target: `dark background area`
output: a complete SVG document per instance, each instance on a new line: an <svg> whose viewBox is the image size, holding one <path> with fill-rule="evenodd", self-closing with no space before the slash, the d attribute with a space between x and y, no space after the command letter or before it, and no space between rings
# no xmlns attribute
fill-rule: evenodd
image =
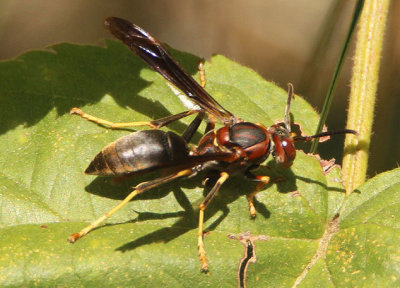
<svg viewBox="0 0 400 288"><path fill-rule="evenodd" d="M157 0L149 1L125 0L109 1L89 0L81 1L75 0L45 1L3 0L0 4L0 60L11 59L29 50L43 49L47 46L61 42L102 45L104 38L112 38L103 28L102 23L107 16L116 16L125 18L144 28L157 38L175 48L209 59L212 54L222 54L257 71L266 79L275 82L286 90L286 83L290 82L294 84L296 94L300 94L320 112L326 92L352 16L355 1L341 0L322 1L306 0L254 0L250 1L236 0L201 1L191 0ZM389 14L381 67L370 156L369 176L398 166L400 155L399 117L400 105L400 39L400 1L392 1ZM339 129L345 126L354 45L352 45L343 68L327 124L330 129ZM343 137L320 145L319 150L324 158L336 157L340 163Z"/></svg>

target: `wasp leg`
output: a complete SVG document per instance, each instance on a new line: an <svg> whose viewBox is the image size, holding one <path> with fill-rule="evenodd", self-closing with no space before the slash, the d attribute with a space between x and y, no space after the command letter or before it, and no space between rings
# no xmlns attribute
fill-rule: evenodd
<svg viewBox="0 0 400 288"><path fill-rule="evenodd" d="M180 119L199 112L199 110L191 110L183 112L173 115L165 117L160 119L149 121L128 122L122 123L116 123L108 121L86 113L80 109L75 107L70 110L70 115L77 115L84 119L88 120L95 123L113 128L123 128L137 126L148 126L152 128L159 128L164 126L172 122L176 121Z"/></svg>
<svg viewBox="0 0 400 288"><path fill-rule="evenodd" d="M198 234L198 252L202 266L201 271L207 273L208 271L208 263L206 258L206 254L204 246L203 237L204 212L208 205L220 188L225 181L229 178L229 174L225 172L221 172L220 177L215 184L211 190L207 195L200 205L199 219Z"/></svg>
<svg viewBox="0 0 400 288"><path fill-rule="evenodd" d="M249 210L251 218L256 216L256 210L254 204L254 199L255 197L265 185L269 183L270 179L270 177L266 176L255 175L251 175L251 180L259 181L261 183L258 183L255 190L248 195Z"/></svg>
<svg viewBox="0 0 400 288"><path fill-rule="evenodd" d="M125 199L112 209L102 216L77 233L72 234L68 239L68 242L73 243L81 238L99 225L99 224L107 219L121 208L126 205L129 201L137 195L145 191L170 181L179 177L186 176L193 174L193 171L190 169L186 169L177 173L164 177L156 179L155 180L141 183L135 187L135 190L130 193Z"/></svg>
<svg viewBox="0 0 400 288"><path fill-rule="evenodd" d="M198 67L199 72L200 76L200 85L203 87L201 88L205 88L206 84L206 78L205 73L204 64L203 60L199 62Z"/></svg>
<svg viewBox="0 0 400 288"><path fill-rule="evenodd" d="M204 62L202 61L200 61L198 65L198 68L200 76L200 85L203 87L201 88L205 88L206 84L206 78L204 66ZM215 126L216 118L212 116L214 115L209 114L208 117L207 125L204 133L206 133L212 130L214 130Z"/></svg>
<svg viewBox="0 0 400 288"><path fill-rule="evenodd" d="M201 88L205 88L206 84L206 78L204 66L204 62L202 61L200 61L198 65L198 68L200 76L200 85L203 87ZM212 130L214 130L215 126L216 118L211 114L209 114L207 124L205 130L205 134Z"/></svg>
<svg viewBox="0 0 400 288"><path fill-rule="evenodd" d="M205 131L204 133L206 134L207 133L210 131L215 129L215 124L216 120L215 117L214 117L210 114L208 118L208 119Z"/></svg>
<svg viewBox="0 0 400 288"><path fill-rule="evenodd" d="M204 111L200 111L196 117L189 125L185 130L182 135L182 138L187 142L185 143L189 143L194 134L197 130L201 123L203 119L205 114Z"/></svg>

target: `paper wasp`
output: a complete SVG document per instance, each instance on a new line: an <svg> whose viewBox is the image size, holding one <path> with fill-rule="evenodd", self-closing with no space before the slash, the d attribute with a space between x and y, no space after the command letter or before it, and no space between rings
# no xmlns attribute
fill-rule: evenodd
<svg viewBox="0 0 400 288"><path fill-rule="evenodd" d="M140 183L121 203L78 233L72 234L67 240L73 243L96 227L140 193L180 177L191 176L201 171L208 171L219 175L212 188L200 205L198 232L198 251L203 271L208 271L208 266L203 239L203 229L204 211L224 182L234 173L241 173L254 180L259 181L255 191L248 196L250 215L255 217L256 211L253 202L255 196L270 179L266 176L254 176L250 171L260 165L272 153L278 163L287 168L291 166L296 154L294 141L305 141L324 136L336 134L356 133L352 130L333 131L305 137L293 136L290 132L289 110L294 88L290 84L284 126L274 125L268 128L259 123L246 122L236 117L224 108L205 91L204 70L199 66L201 74L201 84L197 83L171 56L158 41L141 28L123 19L111 17L106 19L105 25L115 37L119 39L174 86L183 92L194 104L191 110L148 122L114 123L87 114L77 108L72 108L71 113L93 122L115 128L143 125L154 129L134 132L115 141L105 147L95 157L86 170L86 174L109 176L135 175L153 171L162 171L168 175L146 182ZM191 114L198 114L181 136L171 132L166 132L157 129ZM208 119L205 134L196 146L189 148L188 144L206 115ZM223 123L223 128L215 129L216 121Z"/></svg>

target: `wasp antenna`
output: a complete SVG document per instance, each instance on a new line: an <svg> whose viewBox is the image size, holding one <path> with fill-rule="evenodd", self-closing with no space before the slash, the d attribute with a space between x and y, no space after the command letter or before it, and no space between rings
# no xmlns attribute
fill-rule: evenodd
<svg viewBox="0 0 400 288"><path fill-rule="evenodd" d="M355 131L350 129L344 129L342 130L334 130L321 133L310 136L297 136L292 139L295 141L309 141L315 138L318 138L328 136L343 134L351 134L358 135L358 132Z"/></svg>
<svg viewBox="0 0 400 288"><path fill-rule="evenodd" d="M291 99L294 98L294 88L293 84L289 83L288 84L288 97L286 106L285 111L285 115L284 122L285 128L289 131L287 132L291 132L290 123L290 111Z"/></svg>

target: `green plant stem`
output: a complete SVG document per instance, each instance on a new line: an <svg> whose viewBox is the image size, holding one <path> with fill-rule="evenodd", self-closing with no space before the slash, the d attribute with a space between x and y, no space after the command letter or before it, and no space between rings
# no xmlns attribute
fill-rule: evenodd
<svg viewBox="0 0 400 288"><path fill-rule="evenodd" d="M329 113L331 104L333 99L334 92L340 71L345 59L345 55L349 46L351 38L355 29L358 20L364 4L364 0L358 0L355 6L354 12L344 44L337 64L335 68L334 74L333 76L326 95L317 129L315 135L321 133L326 121L327 117ZM319 139L314 139L311 145L310 152L312 153L316 153L319 141Z"/></svg>
<svg viewBox="0 0 400 288"><path fill-rule="evenodd" d="M378 81L379 67L385 26L389 4L390 0L366 0L359 24L359 29L356 42L356 48L351 85L350 99L347 124L347 128L356 130L360 135L356 136L347 134L345 142L345 154L343 160L343 177L347 196L360 185L365 182L368 162L368 157L373 119L376 93Z"/></svg>

